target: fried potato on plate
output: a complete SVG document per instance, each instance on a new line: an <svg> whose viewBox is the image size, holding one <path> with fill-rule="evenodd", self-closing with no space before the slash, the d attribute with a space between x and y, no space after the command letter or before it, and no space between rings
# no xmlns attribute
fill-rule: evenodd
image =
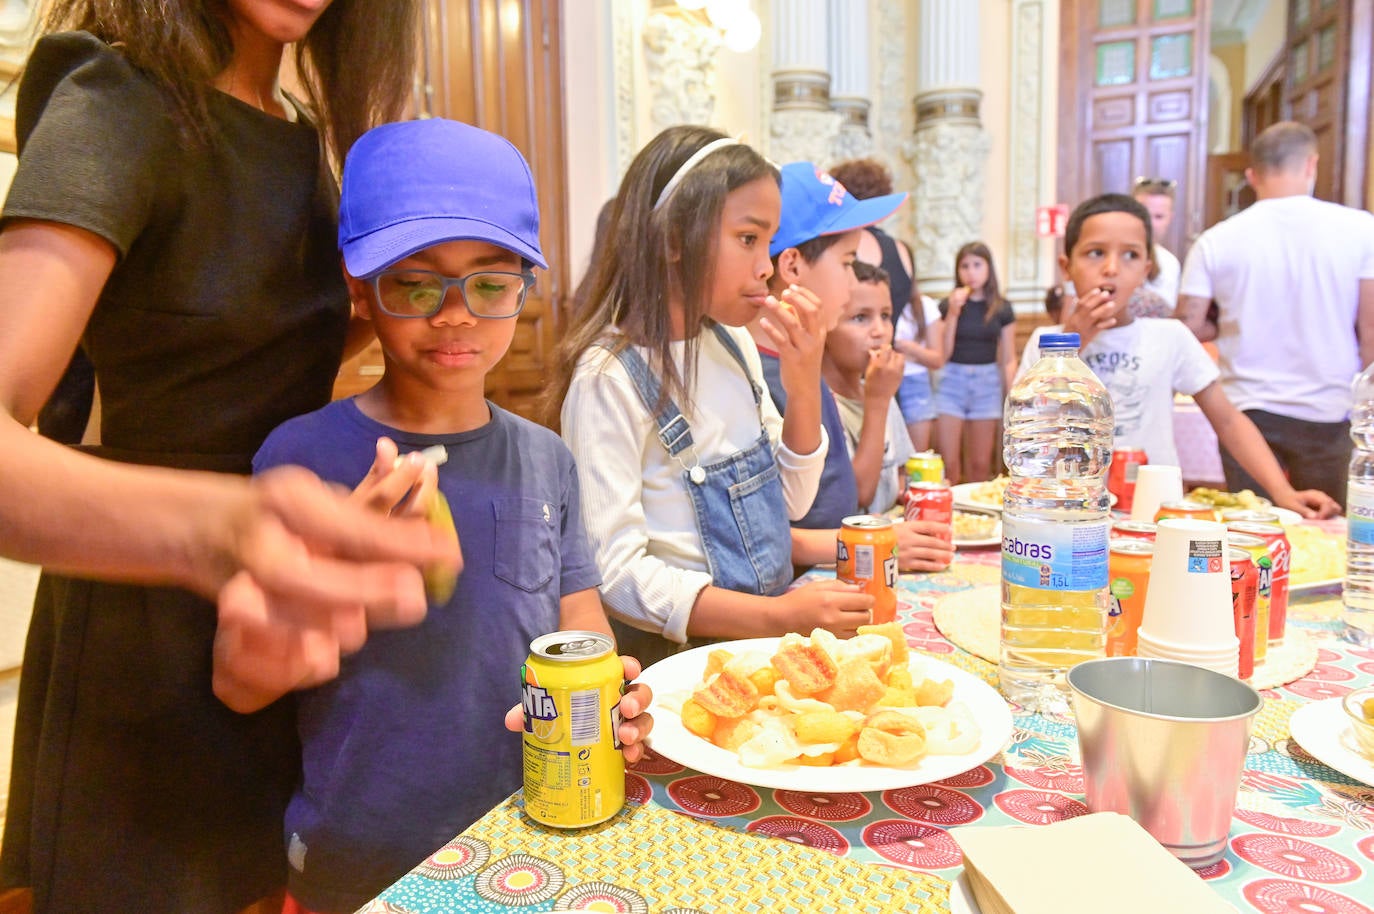
<svg viewBox="0 0 1374 914"><path fill-rule="evenodd" d="M935 706L942 707L949 701L953 694L954 686L952 681L946 680L940 682L927 678L915 687L916 706Z"/></svg>
<svg viewBox="0 0 1374 914"><path fill-rule="evenodd" d="M891 644L890 664L892 669L905 669L909 659L909 648L903 631L895 620L884 624L859 626L857 630L857 635L877 635L886 638Z"/></svg>
<svg viewBox="0 0 1374 914"><path fill-rule="evenodd" d="M717 722L716 716L704 708L693 699L688 699L683 703L680 713L681 720L685 728L695 735L710 739L715 729Z"/></svg>
<svg viewBox="0 0 1374 914"><path fill-rule="evenodd" d="M859 724L848 715L835 711L813 711L794 715L793 726L799 740L806 744L831 743L843 743L858 732Z"/></svg>

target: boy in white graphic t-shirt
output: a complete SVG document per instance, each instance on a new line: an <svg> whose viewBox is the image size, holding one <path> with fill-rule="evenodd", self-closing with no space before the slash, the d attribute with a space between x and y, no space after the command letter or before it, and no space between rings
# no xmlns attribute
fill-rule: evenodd
<svg viewBox="0 0 1374 914"><path fill-rule="evenodd" d="M1338 504L1326 494L1316 490L1295 491L1251 420L1233 406L1217 382L1218 369L1186 326L1174 319L1132 318L1126 305L1149 271L1152 234L1149 214L1137 200L1121 194L1104 194L1078 205L1067 223L1061 266L1077 289L1085 291L1065 316L1063 330L1081 334L1083 359L1111 392L1116 416L1115 441L1143 448L1151 464L1178 464L1172 429L1172 403L1175 392L1191 395L1216 432L1220 444L1267 489L1276 505L1298 511L1305 517L1330 517L1339 512ZM1039 328L1022 354L1022 373L1038 358L1038 335L1053 328Z"/></svg>

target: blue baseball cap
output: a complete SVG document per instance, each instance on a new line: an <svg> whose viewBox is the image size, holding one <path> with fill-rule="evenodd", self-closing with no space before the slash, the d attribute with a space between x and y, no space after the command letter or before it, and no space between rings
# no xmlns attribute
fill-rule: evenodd
<svg viewBox="0 0 1374 914"><path fill-rule="evenodd" d="M427 247L453 240L483 240L513 252L543 268L548 268L539 246L539 210L531 170L521 153L505 138L464 123L439 118L388 123L364 133L347 153L343 171L339 221L339 246L348 272L357 277L368 277Z"/></svg>
<svg viewBox="0 0 1374 914"><path fill-rule="evenodd" d="M905 191L861 200L854 197L838 181L809 162L794 162L781 168L781 191L782 203L779 229L770 243L770 257L817 237L845 232L875 224L891 215L907 198Z"/></svg>

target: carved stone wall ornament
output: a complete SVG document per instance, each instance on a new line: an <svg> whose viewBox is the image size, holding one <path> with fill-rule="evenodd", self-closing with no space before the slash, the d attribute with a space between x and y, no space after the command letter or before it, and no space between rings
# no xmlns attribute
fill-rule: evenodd
<svg viewBox="0 0 1374 914"><path fill-rule="evenodd" d="M912 239L917 281L924 288L947 290L953 281L954 258L960 245L981 238L986 164L991 139L977 123L938 120L918 124L910 148L910 160L918 178L913 190L915 231Z"/></svg>
<svg viewBox="0 0 1374 914"><path fill-rule="evenodd" d="M720 34L716 29L658 10L646 19L642 32L646 70L651 91L650 118L655 133L678 124L712 124L716 99L716 59L721 46Z"/></svg>
<svg viewBox="0 0 1374 914"><path fill-rule="evenodd" d="M774 111L771 119L769 153L770 158L781 164L803 160L818 163L829 163L833 140L839 133L842 119L839 113L828 110L789 109Z"/></svg>
<svg viewBox="0 0 1374 914"><path fill-rule="evenodd" d="M611 3L610 7L613 18L612 24L613 46L615 106L615 151L618 176L623 176L638 149L636 132L635 61L636 36L632 5L625 3Z"/></svg>
<svg viewBox="0 0 1374 914"><path fill-rule="evenodd" d="M1005 292L1012 301L1038 302L1052 279L1042 257L1042 240L1034 232L1036 206L1051 202L1052 188L1042 185L1044 149L1055 138L1051 124L1047 131L1044 118L1045 100L1044 45L1045 39L1044 0L1014 0L1012 27L1011 93L1008 216L1008 246L1005 269Z"/></svg>

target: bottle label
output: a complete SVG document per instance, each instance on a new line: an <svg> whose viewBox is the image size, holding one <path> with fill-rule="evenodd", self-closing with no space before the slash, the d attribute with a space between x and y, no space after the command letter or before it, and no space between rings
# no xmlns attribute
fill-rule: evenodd
<svg viewBox="0 0 1374 914"><path fill-rule="evenodd" d="M1374 491L1368 487L1351 485L1348 490L1347 501L1348 536L1349 541L1365 545L1374 545Z"/></svg>
<svg viewBox="0 0 1374 914"><path fill-rule="evenodd" d="M1108 586L1108 545L1110 521L1106 518L1095 522L1069 523L1041 520L1004 513L1002 532L1002 575L1004 582L1040 590L1071 591L1097 590Z"/></svg>

